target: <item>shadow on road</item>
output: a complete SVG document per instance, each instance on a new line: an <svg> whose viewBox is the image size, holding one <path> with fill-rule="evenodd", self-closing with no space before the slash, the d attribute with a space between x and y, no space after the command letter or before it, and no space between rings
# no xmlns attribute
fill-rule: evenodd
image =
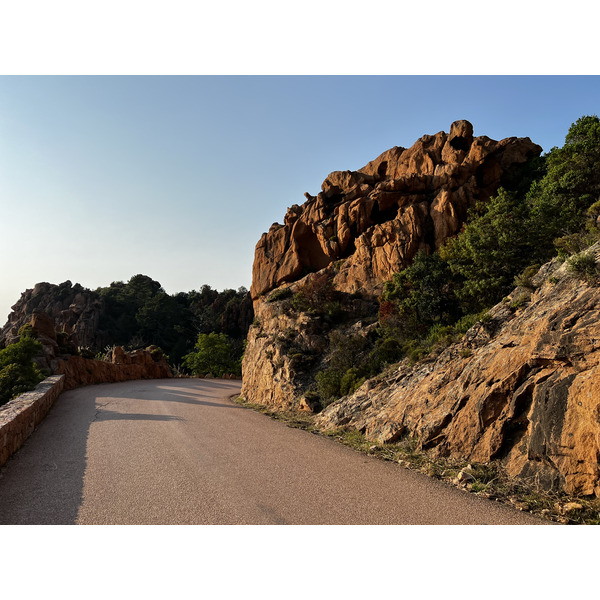
<svg viewBox="0 0 600 600"><path fill-rule="evenodd" d="M94 422L117 420L134 420L157 421L183 421L183 418L169 415L161 415L141 413L121 413L114 411L106 410L102 410L95 419Z"/></svg>
<svg viewBox="0 0 600 600"><path fill-rule="evenodd" d="M192 395L180 393L163 391L163 394L158 401L167 402L175 402L196 405L208 406L220 408L235 409L245 410L240 406L223 402L224 403L204 400L197 400L197 398L207 397L213 397L208 394L203 394L199 393ZM152 399L148 398L148 401L153 401Z"/></svg>
<svg viewBox="0 0 600 600"><path fill-rule="evenodd" d="M84 478L87 465L87 445L90 429L94 422L107 421L182 421L182 418L170 415L119 412L105 408L107 398L112 403L127 398L152 402L152 392L158 388L161 392L159 401L164 401L166 393L168 401L224 408L241 408L234 405L196 399L208 396L205 390L226 390L222 383L203 380L197 383L188 381L182 386L177 384L177 380L154 380L90 386L65 392L57 400L45 419L17 453L11 457L0 471L0 524L75 524L83 501Z"/></svg>
<svg viewBox="0 0 600 600"><path fill-rule="evenodd" d="M86 449L89 427L96 413L95 397L81 394L81 390L74 390L60 395L44 420L16 454L10 458L0 472L0 524L74 524L82 501L83 479L86 467Z"/></svg>

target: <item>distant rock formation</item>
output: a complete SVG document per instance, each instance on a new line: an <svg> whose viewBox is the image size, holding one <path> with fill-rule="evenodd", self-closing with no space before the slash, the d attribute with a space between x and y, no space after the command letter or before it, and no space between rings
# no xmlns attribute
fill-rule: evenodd
<svg viewBox="0 0 600 600"><path fill-rule="evenodd" d="M33 314L43 314L50 318L43 330L46 337L56 342L56 331L63 332L75 348L80 346L99 349L107 342L98 331L99 319L104 307L99 294L67 281L57 286L46 282L39 283L22 293L21 297L13 307L6 324L0 330L0 348L18 340L20 327L31 322ZM50 332L50 328L54 331L54 336Z"/></svg>
<svg viewBox="0 0 600 600"><path fill-rule="evenodd" d="M387 376L367 381L357 392L330 405L318 418L323 428L347 427L365 432L368 438L384 442L393 441L404 434L415 435L422 448L431 448L440 455L463 458L478 462L500 459L510 475L529 479L546 489L563 489L568 493L600 496L600 288L585 282L568 271L568 266L555 260L542 267L531 283L537 288L522 308L515 308L531 291L519 288L490 311L490 320L473 326L462 341L446 349L434 360L412 366L406 360ZM593 247L598 261L600 245Z"/></svg>
<svg viewBox="0 0 600 600"><path fill-rule="evenodd" d="M39 314L41 319L48 319L44 341L49 350L58 346L76 352L79 347L96 353L112 345L135 347L157 344L177 363L192 349L199 333L221 332L237 340L240 346L253 320L253 303L246 289L216 291L205 285L201 290L169 296L159 283L144 275L135 275L128 283L114 282L111 286L93 291L67 281L59 285L42 282L25 291L14 305L6 323L0 330L0 348L19 340L19 330Z"/></svg>
<svg viewBox="0 0 600 600"><path fill-rule="evenodd" d="M408 265L419 249L434 250L459 231L471 206L478 201L485 201L497 191L505 174L514 167L541 153L542 149L528 138L511 138L495 141L485 136L473 137L472 123L463 120L452 123L449 134L443 132L424 136L408 149L393 147L357 171L336 171L329 174L316 197L306 193L307 202L288 208L283 225L275 223L256 245L251 292L253 300L282 285L299 280L308 273L318 271L335 263L336 271L333 281L337 290L350 293L358 291L374 296L393 274Z"/></svg>

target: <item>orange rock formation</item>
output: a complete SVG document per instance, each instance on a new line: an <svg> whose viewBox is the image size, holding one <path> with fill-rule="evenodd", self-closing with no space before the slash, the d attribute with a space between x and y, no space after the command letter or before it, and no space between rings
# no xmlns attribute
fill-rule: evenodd
<svg viewBox="0 0 600 600"><path fill-rule="evenodd" d="M460 229L470 206L477 201L485 201L497 190L505 173L512 167L540 154L542 149L527 138L511 137L497 142L485 136L473 137L473 126L463 119L452 124L449 134L443 132L424 136L408 149L393 147L357 171L338 171L328 174L317 197L306 194L308 200L301 206L295 205L288 209L283 225L273 224L268 233L263 234L256 247L251 292L253 300L283 284L299 280L308 273L318 271L339 260L334 282L337 289L351 293L358 290L371 294L377 293L385 281L408 264L419 249L434 250Z"/></svg>

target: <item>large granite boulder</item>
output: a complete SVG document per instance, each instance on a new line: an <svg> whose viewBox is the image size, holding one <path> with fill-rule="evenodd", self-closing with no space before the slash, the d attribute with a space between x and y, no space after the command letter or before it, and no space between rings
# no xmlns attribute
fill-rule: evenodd
<svg viewBox="0 0 600 600"><path fill-rule="evenodd" d="M275 223L256 245L251 293L254 300L282 285L299 280L308 273L318 271L336 262L335 287L349 294L358 290L373 295L380 291L383 283L409 263L419 249L434 250L459 231L471 206L478 201L484 201L497 191L505 174L514 167L541 153L542 148L527 138L512 137L497 142L485 136L473 137L473 126L463 119L451 125L450 132L423 136L410 148L393 147L357 171L335 171L326 177L317 196L306 194L307 202L288 208L283 225Z"/></svg>

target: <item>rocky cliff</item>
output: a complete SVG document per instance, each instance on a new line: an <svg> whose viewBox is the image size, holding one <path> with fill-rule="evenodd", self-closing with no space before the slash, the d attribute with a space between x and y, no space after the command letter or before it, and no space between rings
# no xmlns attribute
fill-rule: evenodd
<svg viewBox="0 0 600 600"><path fill-rule="evenodd" d="M393 147L357 171L335 171L326 177L317 196L306 194L307 202L288 208L283 225L276 223L261 238L256 247L251 290L252 299L256 300L271 290L337 263L333 282L336 289L350 293L358 291L372 295L380 291L383 283L409 263L419 249L434 250L461 228L469 208L477 201L485 201L497 190L506 174L514 167L541 153L542 149L527 138L511 138L495 141L485 136L473 137L473 127L467 120L453 122L449 132L423 136L409 149Z"/></svg>
<svg viewBox="0 0 600 600"><path fill-rule="evenodd" d="M46 314L52 319L53 328L64 335L75 348L80 346L92 348L97 350L103 347L108 340L98 330L99 319L104 307L103 302L98 294L85 288L78 284L73 285L69 280L59 285L44 282L36 284L32 289L25 290L18 301L13 307L6 324L0 330L0 348L19 339L19 329L30 322L35 312ZM53 339L56 343L56 334Z"/></svg>
<svg viewBox="0 0 600 600"><path fill-rule="evenodd" d="M109 286L92 291L67 281L59 285L39 283L24 292L14 306L6 324L0 331L0 348L18 340L20 329L38 313L49 316L55 336L54 340L45 342L73 353L80 347L95 354L112 345L134 348L156 345L162 348L174 364L181 364L184 355L192 350L199 333L221 332L233 339L240 348L253 318L252 300L246 289L217 291L205 285L200 290L169 295L162 288L160 283L145 275L135 275L127 283L114 282Z"/></svg>
<svg viewBox="0 0 600 600"><path fill-rule="evenodd" d="M429 448L440 455L485 462L494 459L501 460L509 474L529 479L546 489L561 489L572 494L600 494L600 289L597 283L586 282L570 271L568 264L554 261L544 266L532 280L532 290L519 288L489 312L489 318L473 327L460 342L449 347L436 358L411 366L406 360L386 375L366 382L357 392L330 405L318 418L323 429L345 427L362 431L373 440L391 442L405 435L416 436L422 448ZM593 247L597 261L600 246Z"/></svg>
<svg viewBox="0 0 600 600"><path fill-rule="evenodd" d="M424 136L408 149L393 147L357 171L336 171L327 176L317 196L306 194L307 202L288 208L283 225L275 223L256 245L251 292L256 320L249 332L243 367L243 395L251 401L283 407L311 404L304 392L317 371L323 368L332 329L342 330L348 335L368 337L377 313L377 297L386 281L409 264L418 250L433 251L459 231L472 205L488 200L508 176L531 158L539 155L542 149L527 138L512 138L496 141L484 136L474 137L472 124L463 120L451 124L450 132ZM310 311L295 309L289 297L303 293L314 305Z"/></svg>

